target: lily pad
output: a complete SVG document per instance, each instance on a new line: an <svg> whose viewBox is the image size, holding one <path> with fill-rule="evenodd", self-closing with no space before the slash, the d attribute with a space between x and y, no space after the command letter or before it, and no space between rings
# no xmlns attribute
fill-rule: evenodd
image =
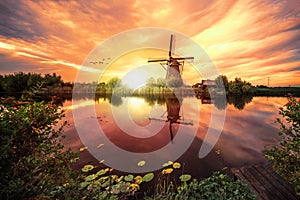
<svg viewBox="0 0 300 200"><path fill-rule="evenodd" d="M184 174L180 176L179 179L183 182L189 181L191 179L191 175L189 174Z"/></svg>
<svg viewBox="0 0 300 200"><path fill-rule="evenodd" d="M97 175L93 174L90 175L85 178L86 181L91 181L95 179L96 177L97 179Z"/></svg>
<svg viewBox="0 0 300 200"><path fill-rule="evenodd" d="M162 166L165 167L172 165L174 163L172 161L168 161L168 162L163 164Z"/></svg>
<svg viewBox="0 0 300 200"><path fill-rule="evenodd" d="M93 165L86 165L82 168L82 172L87 172L95 168L94 167Z"/></svg>
<svg viewBox="0 0 300 200"><path fill-rule="evenodd" d="M169 174L173 172L173 168L169 168L162 170L162 174Z"/></svg>
<svg viewBox="0 0 300 200"><path fill-rule="evenodd" d="M145 165L147 163L143 160L140 161L136 164L141 167Z"/></svg>
<svg viewBox="0 0 300 200"><path fill-rule="evenodd" d="M129 182L133 180L134 176L131 174L127 175L124 177L124 180Z"/></svg>
<svg viewBox="0 0 300 200"><path fill-rule="evenodd" d="M143 176L143 181L146 182L150 182L154 177L154 173L150 172L152 173L148 173Z"/></svg>
<svg viewBox="0 0 300 200"><path fill-rule="evenodd" d="M106 174L109 170L109 168L104 168L106 169L102 169L97 172L96 175L99 176Z"/></svg>
<svg viewBox="0 0 300 200"><path fill-rule="evenodd" d="M181 166L182 165L178 162L174 162L176 163L173 163L173 168L175 169L179 169Z"/></svg>

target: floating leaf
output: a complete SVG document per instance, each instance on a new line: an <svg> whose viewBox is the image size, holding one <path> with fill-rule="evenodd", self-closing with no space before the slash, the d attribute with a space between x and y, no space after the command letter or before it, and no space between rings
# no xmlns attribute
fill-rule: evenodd
<svg viewBox="0 0 300 200"><path fill-rule="evenodd" d="M134 177L135 183L139 184L143 182L143 178L141 176L137 176L135 178Z"/></svg>
<svg viewBox="0 0 300 200"><path fill-rule="evenodd" d="M82 147L78 150L81 152L89 148L87 147Z"/></svg>
<svg viewBox="0 0 300 200"><path fill-rule="evenodd" d="M144 166L146 162L143 160L141 161L140 161L136 164L141 167L142 166Z"/></svg>
<svg viewBox="0 0 300 200"><path fill-rule="evenodd" d="M82 168L82 172L87 172L95 168L94 167L93 165L86 165Z"/></svg>
<svg viewBox="0 0 300 200"><path fill-rule="evenodd" d="M152 173L147 173L147 174L143 176L143 181L146 182L150 182L154 177L154 173L150 172Z"/></svg>
<svg viewBox="0 0 300 200"><path fill-rule="evenodd" d="M168 161L168 162L163 164L162 166L165 167L172 165L174 163L172 161Z"/></svg>
<svg viewBox="0 0 300 200"><path fill-rule="evenodd" d="M183 182L185 182L191 179L191 175L189 174L184 174L180 176L179 179Z"/></svg>
<svg viewBox="0 0 300 200"><path fill-rule="evenodd" d="M99 148L100 148L104 146L104 144L100 144L96 147Z"/></svg>
<svg viewBox="0 0 300 200"><path fill-rule="evenodd" d="M102 169L97 172L96 175L99 176L106 174L109 170L109 168L104 168L106 169Z"/></svg>
<svg viewBox="0 0 300 200"><path fill-rule="evenodd" d="M220 155L221 154L221 150L217 150L215 151L217 155Z"/></svg>
<svg viewBox="0 0 300 200"><path fill-rule="evenodd" d="M80 184L80 189L81 189L85 188L88 184L88 182L83 182L81 183Z"/></svg>
<svg viewBox="0 0 300 200"><path fill-rule="evenodd" d="M97 175L93 174L90 175L85 178L86 181L90 181L95 179L96 177L97 179Z"/></svg>
<svg viewBox="0 0 300 200"><path fill-rule="evenodd" d="M169 168L162 170L162 174L169 174L173 172L173 168Z"/></svg>
<svg viewBox="0 0 300 200"><path fill-rule="evenodd" d="M124 177L125 182L126 181L132 181L134 177L132 174L130 174Z"/></svg>
<svg viewBox="0 0 300 200"><path fill-rule="evenodd" d="M176 163L173 163L173 168L175 169L179 169L181 166L182 165L178 162L174 162Z"/></svg>
<svg viewBox="0 0 300 200"><path fill-rule="evenodd" d="M99 163L102 163L106 160L102 159L104 160L100 160Z"/></svg>

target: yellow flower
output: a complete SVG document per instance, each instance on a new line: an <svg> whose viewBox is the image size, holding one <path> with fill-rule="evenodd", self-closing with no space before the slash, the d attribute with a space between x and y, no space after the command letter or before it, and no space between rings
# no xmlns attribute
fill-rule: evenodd
<svg viewBox="0 0 300 200"><path fill-rule="evenodd" d="M137 176L133 179L135 179L135 183L139 184L143 182L143 178L141 176Z"/></svg>
<svg viewBox="0 0 300 200"><path fill-rule="evenodd" d="M81 152L89 148L87 147L82 147L78 150Z"/></svg>
<svg viewBox="0 0 300 200"><path fill-rule="evenodd" d="M130 184L127 188L127 190L134 191L136 191L140 189L140 186L138 184L134 183Z"/></svg>
<svg viewBox="0 0 300 200"><path fill-rule="evenodd" d="M173 162L173 168L178 169L182 166L181 165L179 162L175 162L174 164Z"/></svg>
<svg viewBox="0 0 300 200"><path fill-rule="evenodd" d="M162 169L162 174L168 174L172 173L173 169L174 168L168 168L163 170Z"/></svg>

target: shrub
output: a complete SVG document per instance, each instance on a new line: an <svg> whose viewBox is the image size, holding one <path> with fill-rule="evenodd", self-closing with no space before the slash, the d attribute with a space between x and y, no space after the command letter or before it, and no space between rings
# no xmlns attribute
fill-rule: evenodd
<svg viewBox="0 0 300 200"><path fill-rule="evenodd" d="M273 164L275 171L294 186L297 194L299 195L300 193L300 147L299 149L300 143L300 101L298 101L294 98L289 98L288 103L284 106L280 108L279 113L282 117L282 119L277 119L277 120L281 127L279 134L282 138L282 141L277 145L271 148L264 151L265 155Z"/></svg>
<svg viewBox="0 0 300 200"><path fill-rule="evenodd" d="M78 156L69 150L65 150L59 141L62 137L63 127L66 123L58 124L64 115L63 111L54 104L47 104L43 102L31 102L33 103L18 102L12 99L1 99L0 104L0 148L1 152L0 159L0 189L1 187L0 196L3 199L23 199L42 198L50 197L59 187L63 187L74 182L74 174L71 169L71 165L75 162ZM54 130L54 126L59 127Z"/></svg>

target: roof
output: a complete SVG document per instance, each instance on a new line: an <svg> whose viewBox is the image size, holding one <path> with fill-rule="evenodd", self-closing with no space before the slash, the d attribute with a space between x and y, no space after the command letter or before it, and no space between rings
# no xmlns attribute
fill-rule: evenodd
<svg viewBox="0 0 300 200"><path fill-rule="evenodd" d="M211 86L215 86L216 85L216 81L214 80L202 80L202 85Z"/></svg>

